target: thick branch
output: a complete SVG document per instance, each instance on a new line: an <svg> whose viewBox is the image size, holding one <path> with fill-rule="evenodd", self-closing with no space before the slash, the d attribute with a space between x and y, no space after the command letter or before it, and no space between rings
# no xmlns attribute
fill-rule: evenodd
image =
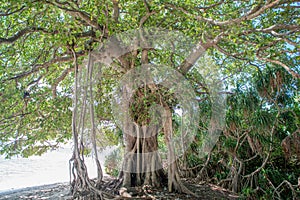
<svg viewBox="0 0 300 200"><path fill-rule="evenodd" d="M40 32L38 31L48 34L56 34L59 32L55 30L53 31L49 31L43 28L32 27L28 27L21 30L14 35L8 38L0 38L0 44L8 44L13 43L19 39L23 36L29 33ZM95 33L93 30L89 30L89 31L78 33L74 33L73 36L78 38L82 38L92 36L90 37L95 37Z"/></svg>
<svg viewBox="0 0 300 200"><path fill-rule="evenodd" d="M13 43L14 42L20 38L24 35L28 33L30 33L36 31L32 28L28 27L26 28L22 30L21 30L11 37L7 38L0 38L0 44L4 43L5 44Z"/></svg>
<svg viewBox="0 0 300 200"><path fill-rule="evenodd" d="M119 5L118 0L112 0L113 4L113 17L116 23L117 21L118 23L119 15Z"/></svg>
<svg viewBox="0 0 300 200"><path fill-rule="evenodd" d="M200 42L191 52L189 56L182 62L178 68L178 70L182 72L184 74L186 74L197 61L203 54L208 48L212 47L217 44L222 37L223 33L222 33L215 37L216 38L205 43Z"/></svg>

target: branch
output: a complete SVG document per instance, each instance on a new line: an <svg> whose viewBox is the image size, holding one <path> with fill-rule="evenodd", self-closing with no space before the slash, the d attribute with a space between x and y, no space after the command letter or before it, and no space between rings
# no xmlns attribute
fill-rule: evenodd
<svg viewBox="0 0 300 200"><path fill-rule="evenodd" d="M280 0L276 0L272 2L268 1L269 3L264 6L258 5L246 14L244 16L237 18L224 21L218 21L208 18L203 18L202 16L196 17L196 19L205 21L215 25L222 26L228 25L237 24L241 23L242 21L254 19L255 18L261 14L266 10L275 6L280 2Z"/></svg>
<svg viewBox="0 0 300 200"><path fill-rule="evenodd" d="M77 10L70 5L71 4L67 3L68 5L71 6L71 10L70 8L66 8L65 5L66 3L63 3L57 1L53 2L51 2L47 0L46 3L50 4L59 8L62 10L64 10L72 16L76 18L77 17L81 19L89 25L94 28L100 30L102 30L102 26L99 25L96 19L92 19L90 15L84 11L81 11Z"/></svg>
<svg viewBox="0 0 300 200"><path fill-rule="evenodd" d="M143 2L147 12L150 13L151 11L149 3L148 4L147 0L143 0Z"/></svg>
<svg viewBox="0 0 300 200"><path fill-rule="evenodd" d="M222 37L224 33L222 32L212 40L209 41L205 43L199 42L199 44L193 49L188 57L179 65L178 70L182 72L184 74L186 74L197 61L203 54L208 48L212 47L217 44Z"/></svg>
<svg viewBox="0 0 300 200"><path fill-rule="evenodd" d="M112 0L113 4L113 17L116 23L117 22L118 24L119 14L119 5L118 0Z"/></svg>
<svg viewBox="0 0 300 200"><path fill-rule="evenodd" d="M300 30L300 26L296 25L290 25L280 24L276 24L269 27L260 29L257 29L242 31L242 34L239 35L248 35L249 33L260 32L265 33L269 33L276 37L281 37L289 35L295 32L299 32ZM281 33L275 32L279 30L289 30L289 32Z"/></svg>
<svg viewBox="0 0 300 200"><path fill-rule="evenodd" d="M239 57L244 54L244 52L238 53L231 53L222 48L218 45L217 44L213 46L219 51L227 56L242 60L247 60L248 62L248 59L246 58Z"/></svg>
<svg viewBox="0 0 300 200"><path fill-rule="evenodd" d="M0 12L0 17L3 16L8 16L23 10L25 7L26 6L22 6L22 7L14 11L10 12L8 12L12 9L9 9L5 12Z"/></svg>
<svg viewBox="0 0 300 200"><path fill-rule="evenodd" d="M5 117L1 119L0 118L0 123L4 122L6 120L11 120L9 119L20 117L21 118L25 116L34 113L32 112L28 112L24 113L22 109L21 112L17 113L15 113L5 118ZM2 123L1 125L3 125Z"/></svg>
<svg viewBox="0 0 300 200"><path fill-rule="evenodd" d="M273 123L270 133L270 139L271 139L268 152L267 151L267 155L260 167L259 166L256 170L249 174L243 176L243 178L249 178L253 177L256 173L258 173L265 167L268 162L272 152L273 148L273 140L272 142L273 138L273 137L276 125L277 125L280 112L279 110L278 113L277 113L275 121Z"/></svg>
<svg viewBox="0 0 300 200"><path fill-rule="evenodd" d="M38 84L38 83L43 77L43 75L40 76L36 79L27 84L27 90L29 90L30 86L31 88L33 84L34 85Z"/></svg>
<svg viewBox="0 0 300 200"><path fill-rule="evenodd" d="M91 37L95 37L96 35L95 31L91 30L88 31L79 33L70 34L73 35L73 36L78 38Z"/></svg>
<svg viewBox="0 0 300 200"><path fill-rule="evenodd" d="M297 45L299 45L295 42L294 42L291 40L287 38L282 39L287 43L295 47L299 50L299 48L297 48Z"/></svg>
<svg viewBox="0 0 300 200"><path fill-rule="evenodd" d="M238 24L242 22L242 21L254 19L255 18L261 14L266 10L275 6L280 3L280 0L276 0L272 2L270 1L269 0L267 5L261 6L261 4L259 4L251 10L246 14L245 15L238 18L231 19L223 21L218 21L211 18L207 18L200 16L194 16L194 18L200 21L204 21L209 23L213 25L222 26L226 26L234 24ZM166 5L174 9L179 10L184 13L188 15L191 15L188 11L181 7L178 7L172 4L167 3Z"/></svg>
<svg viewBox="0 0 300 200"><path fill-rule="evenodd" d="M18 79L25 77L31 74L40 70L41 69L46 68L55 63L62 62L66 62L71 61L75 58L72 56L63 56L65 57L54 58L51 60L42 64L35 65L30 71L23 72L16 75L3 81L3 82L11 80ZM86 52L84 51L79 51L81 52L77 52L76 55L77 57L85 55Z"/></svg>
<svg viewBox="0 0 300 200"><path fill-rule="evenodd" d="M14 35L8 38L0 38L0 44L8 44L13 43L19 39L23 36L29 33L39 32L40 31L47 34L56 34L59 32L55 30L53 31L48 31L47 29L35 27L26 27L18 32ZM93 30L89 30L89 31L78 33L71 34L75 37L80 38L87 37L92 36L90 37L95 37L96 34L95 33Z"/></svg>
<svg viewBox="0 0 300 200"><path fill-rule="evenodd" d="M260 53L261 51L266 49L271 46L275 44L282 39L277 39L279 40L276 40L267 45L260 48L259 49L256 54L257 57L261 60L269 62L275 64L280 65L282 67L287 71L295 78L300 79L300 74L299 74L293 70L285 64L280 61L276 60L275 60L261 56Z"/></svg>
<svg viewBox="0 0 300 200"><path fill-rule="evenodd" d="M276 191L285 184L291 189L293 196L293 200L296 200L297 198L296 192L293 186L289 181L285 180L279 184L275 189L273 193L273 199L274 197L274 193L276 192L280 199L280 192Z"/></svg>
<svg viewBox="0 0 300 200"><path fill-rule="evenodd" d="M267 48L272 46L278 43L278 42L283 40L287 42L291 42L290 40L286 41L288 40L282 38L278 38L268 44L262 47L260 47L256 53L257 58L259 58L261 60L269 62L275 64L279 65L285 69L287 71L295 78L300 79L300 74L296 72L289 67L285 64L280 61L271 59L266 57L264 57L261 55L261 51L267 49Z"/></svg>
<svg viewBox="0 0 300 200"><path fill-rule="evenodd" d="M149 17L157 13L154 11L147 13L146 15L141 18L139 25L139 27L142 27L145 22L146 22Z"/></svg>
<svg viewBox="0 0 300 200"><path fill-rule="evenodd" d="M224 3L225 1L224 0L220 0L220 1L214 4L208 6L202 7L197 8L200 10L204 10L204 11L215 7Z"/></svg>
<svg viewBox="0 0 300 200"><path fill-rule="evenodd" d="M300 79L300 74L296 72L289 67L285 64L280 61L276 60L273 60L268 58L264 58L257 55L258 58L265 61L275 64L282 66L285 70L289 72L294 78L299 79Z"/></svg>
<svg viewBox="0 0 300 200"><path fill-rule="evenodd" d="M72 68L68 68L64 70L60 76L56 79L54 83L51 87L52 87L52 91L53 97L54 99L57 95L56 89L59 83L64 80L64 79L70 72L74 70L74 68L70 67Z"/></svg>
<svg viewBox="0 0 300 200"><path fill-rule="evenodd" d="M21 30L14 35L14 36L7 38L0 38L0 44L4 43L5 44L13 43L14 42L20 38L24 35L28 33L34 32L37 31L32 28L28 27L26 28L22 30Z"/></svg>
<svg viewBox="0 0 300 200"><path fill-rule="evenodd" d="M273 31L278 30L284 29L294 31L298 31L300 30L300 26L298 25L292 25L280 24L276 24L274 25L273 25L267 28L261 29L254 29L257 31L261 32L265 32L265 33Z"/></svg>
<svg viewBox="0 0 300 200"><path fill-rule="evenodd" d="M99 25L96 20L91 20L91 18L86 12L80 11L69 11L69 12L72 16L81 18L84 21L89 25L96 29L101 30L102 30L102 26Z"/></svg>

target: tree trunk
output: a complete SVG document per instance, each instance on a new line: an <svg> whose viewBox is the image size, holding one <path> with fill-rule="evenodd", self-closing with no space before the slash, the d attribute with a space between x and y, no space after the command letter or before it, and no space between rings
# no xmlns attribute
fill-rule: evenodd
<svg viewBox="0 0 300 200"><path fill-rule="evenodd" d="M159 126L153 127L140 127L136 124L131 126L128 125L126 131L130 130L132 134L125 134L126 151L123 163L123 168L121 173L123 176L123 187L130 187L146 185L150 185L154 187L160 187L167 184L169 192L175 191L195 195L184 186L181 181L176 160L174 148L172 144L172 114L169 107L165 107L165 112L164 116L165 118L163 128L165 136L165 141L168 148L168 176L165 175L158 152L158 143L157 139Z"/></svg>
<svg viewBox="0 0 300 200"><path fill-rule="evenodd" d="M124 178L123 183L124 187L129 187L145 185L150 185L154 187L161 187L165 183L166 177L162 167L161 160L158 153L158 140L157 142L158 127L139 127L136 123L135 127L130 127L134 134L126 134L125 141L126 142L125 157L123 163L123 170L122 168Z"/></svg>

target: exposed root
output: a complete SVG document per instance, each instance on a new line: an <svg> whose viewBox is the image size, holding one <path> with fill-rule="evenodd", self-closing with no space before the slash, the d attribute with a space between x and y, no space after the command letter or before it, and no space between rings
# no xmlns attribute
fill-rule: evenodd
<svg viewBox="0 0 300 200"><path fill-rule="evenodd" d="M168 191L170 192L174 191L178 192L192 195L196 197L197 197L197 195L184 186L181 180L179 173L177 162L175 158L175 152L174 147L172 143L172 133L173 135L172 126L172 115L170 110L167 106L165 109L165 113L166 121L164 125L165 140L168 148Z"/></svg>
<svg viewBox="0 0 300 200"><path fill-rule="evenodd" d="M273 198L275 198L275 193L278 197L279 198L283 198L280 195L280 193L284 190L280 191L278 190L284 186L284 185L288 186L286 187L291 190L292 194L292 196L293 200L299 199L297 197L297 195L293 185L289 182L290 181L285 180L283 182L276 187L273 193Z"/></svg>

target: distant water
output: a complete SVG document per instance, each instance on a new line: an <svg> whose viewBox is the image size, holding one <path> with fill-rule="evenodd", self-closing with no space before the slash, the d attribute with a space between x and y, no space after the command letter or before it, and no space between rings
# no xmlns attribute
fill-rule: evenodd
<svg viewBox="0 0 300 200"><path fill-rule="evenodd" d="M27 158L19 158L15 157L7 160L0 156L0 191L2 191L21 188L54 183L61 182L69 182L69 159L71 158L72 152L71 148L61 148L61 149L43 154L42 156L34 156ZM97 176L96 169L96 165L91 157L87 157L84 162L87 164L89 177L93 178ZM105 157L107 155L115 148L111 147L106 149L101 153L99 157L102 168L104 163Z"/></svg>

